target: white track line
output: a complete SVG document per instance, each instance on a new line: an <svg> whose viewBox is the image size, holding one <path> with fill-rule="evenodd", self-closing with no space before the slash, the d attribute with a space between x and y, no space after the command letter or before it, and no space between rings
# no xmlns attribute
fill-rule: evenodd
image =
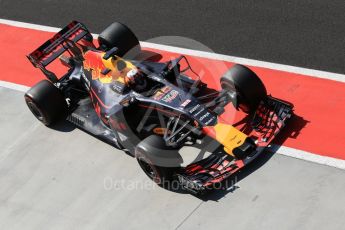
<svg viewBox="0 0 345 230"><path fill-rule="evenodd" d="M219 60L260 67L289 72L298 74L307 75L311 77L315 77L325 79L337 81L345 83L345 75L343 74L334 73L323 71L292 66L289 65L279 64L262 61L244 58L226 55L201 51L182 48L159 44L142 41L141 44L144 47L162 50L172 52L180 53L182 54ZM0 23L4 24L18 27L50 32L58 32L61 28L40 25L10 20L4 19L0 19ZM96 37L99 36L96 34L92 34Z"/></svg>
<svg viewBox="0 0 345 230"><path fill-rule="evenodd" d="M0 87L2 87L18 91L25 92L30 88L30 87L22 85L9 82L5 81L1 81L0 79Z"/></svg>
<svg viewBox="0 0 345 230"><path fill-rule="evenodd" d="M310 69L261 61L213 53L182 48L158 44L146 42L141 42L141 45L144 47L179 53L189 55L231 62L239 63L241 64L255 66L278 70L320 78L325 79L332 80L345 83L345 75L334 73ZM279 154L316 163L341 169L345 169L345 160L338 159L319 155L301 150L283 146L274 145L270 148ZM60 28L27 23L4 19L0 19L0 23L18 27L50 32L58 32ZM2 81L0 81L0 87L3 87L23 92L27 91L29 87L13 83ZM97 34L92 34L97 37Z"/></svg>
<svg viewBox="0 0 345 230"><path fill-rule="evenodd" d="M57 32L62 29L61 28L48 26L34 24L22 22L11 20L4 19L0 19L0 23L3 24L9 25L22 28L33 29L41 31L52 32Z"/></svg>
<svg viewBox="0 0 345 230"><path fill-rule="evenodd" d="M244 58L208 52L188 49L170 46L152 43L144 42L140 42L143 47L156 49L188 55L206 58L223 61L231 62L245 65L261 67L270 69L283 71L293 73L310 76L310 77L314 77L336 81L345 83L345 75L343 74L334 73L323 71L304 68L286 65L273 63L262 61Z"/></svg>
<svg viewBox="0 0 345 230"><path fill-rule="evenodd" d="M270 149L274 152L278 153L278 154L303 160L323 165L325 165L345 170L345 160L324 156L323 156L309 152L297 149L288 147L287 146L273 145Z"/></svg>

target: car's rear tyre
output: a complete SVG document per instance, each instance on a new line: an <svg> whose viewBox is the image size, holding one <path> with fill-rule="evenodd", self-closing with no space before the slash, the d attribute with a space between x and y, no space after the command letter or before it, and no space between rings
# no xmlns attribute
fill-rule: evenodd
<svg viewBox="0 0 345 230"><path fill-rule="evenodd" d="M238 107L245 112L248 113L255 111L260 101L264 99L267 95L266 89L264 85L260 79L253 71L246 67L242 65L236 64L225 73L220 80L221 85L222 89L226 90L238 96L236 98Z"/></svg>
<svg viewBox="0 0 345 230"><path fill-rule="evenodd" d="M42 80L27 91L24 97L27 105L30 110L37 119L47 126L49 126L64 118L67 114L68 109L67 104L62 92L49 81L45 80Z"/></svg>
<svg viewBox="0 0 345 230"><path fill-rule="evenodd" d="M163 187L169 186L174 179L174 175L179 168L182 162L182 159L177 150L166 146L162 136L152 135L143 140L136 146L135 153L136 158L140 166L147 176L152 180L159 185Z"/></svg>
<svg viewBox="0 0 345 230"><path fill-rule="evenodd" d="M140 52L140 46L139 41L133 32L125 25L118 22L115 22L110 25L104 30L100 34L98 37L98 41L101 49L106 50L116 47L119 49L117 55L121 57L133 57Z"/></svg>

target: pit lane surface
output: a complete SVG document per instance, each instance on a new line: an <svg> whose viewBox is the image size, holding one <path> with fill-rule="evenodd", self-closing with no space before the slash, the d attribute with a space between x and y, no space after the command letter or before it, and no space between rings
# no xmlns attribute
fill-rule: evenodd
<svg viewBox="0 0 345 230"><path fill-rule="evenodd" d="M52 129L48 129L36 121L23 102L23 93L0 87L0 102L1 106L0 123L1 130L0 139L1 150L0 155L0 221L2 229L177 229L275 229L342 229L345 223L344 203L345 171L279 155L264 154L262 158L238 175L236 184L234 180L228 181L229 189L213 193L201 199L188 194L178 193L164 190L151 183L138 166L134 159L81 131L63 123Z"/></svg>
<svg viewBox="0 0 345 230"><path fill-rule="evenodd" d="M203 228L268 229L276 228L289 229L341 229L344 224L344 202L342 194L344 190L344 171L277 155L269 159L270 154L252 167L258 169L251 174L253 169L247 169L238 178L245 178L236 184L239 188L229 192L219 192L206 197L207 203L190 195L168 192L158 188L136 190L129 188L107 190L104 186L104 179L111 178L119 184L122 180L141 183L148 181L133 159L78 130L71 130L70 126L60 125L60 131L47 129L36 122L23 103L21 93L1 88L1 108L0 127L7 132L2 132L0 137L2 148L0 160L0 173L1 195L0 222L5 229L88 228L92 229L101 228L126 228L189 229L197 227ZM141 40L159 35L176 34L192 37L205 43L218 52L337 72L344 73L343 39L344 31L342 9L343 3L324 3L315 1L311 4L302 3L302 5L288 4L284 7L289 14L279 14L283 11L271 3L260 3L261 11L259 16L254 10L243 20L233 20L238 14L243 15L247 9L252 7L250 3L235 8L238 13L227 14L226 7L212 4L213 10L208 10L206 16L197 21L185 19L194 18L196 13L200 14L206 3L194 5L194 9L182 4L176 4L176 11L167 10L155 16L156 8L149 4L145 7L131 4L121 5L121 10L114 15L95 7L94 3L81 4L77 1L63 5L70 9L57 13L53 13L64 2L36 1L1 1L2 7L0 11L2 17L55 26L62 26L71 18L79 18L98 33L109 21L120 18L137 32ZM217 28L216 14L238 23L235 27L230 23ZM213 29L212 33L203 33L199 23ZM245 39L252 37L258 33L269 39ZM138 11L144 15L139 22L133 15ZM256 22L261 26L253 27L254 20L262 16L263 21ZM96 8L92 11L81 11L85 6ZM118 3L114 2L106 7L115 9ZM229 46L222 36L233 42L234 46ZM280 21L274 21L272 15L281 17ZM142 28L141 23L146 21L149 27ZM168 25L175 25L176 33ZM156 20L164 15L167 20ZM236 33L224 33L224 31L236 31ZM318 38L310 41L308 37Z"/></svg>

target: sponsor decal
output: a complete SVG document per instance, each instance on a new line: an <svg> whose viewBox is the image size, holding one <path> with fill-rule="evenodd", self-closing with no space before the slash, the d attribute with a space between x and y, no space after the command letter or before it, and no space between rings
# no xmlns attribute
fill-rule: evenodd
<svg viewBox="0 0 345 230"><path fill-rule="evenodd" d="M211 122L212 124L215 119L215 117L213 116L208 120L204 123L207 127Z"/></svg>
<svg viewBox="0 0 345 230"><path fill-rule="evenodd" d="M182 109L183 108L188 105L191 101L192 100L188 99L184 101L181 105Z"/></svg>
<svg viewBox="0 0 345 230"><path fill-rule="evenodd" d="M199 120L202 121L206 118L210 116L210 113L208 112L206 113L202 116L201 116Z"/></svg>
<svg viewBox="0 0 345 230"><path fill-rule="evenodd" d="M158 91L153 97L153 99L158 100L160 100L163 96L165 94L160 91Z"/></svg>
<svg viewBox="0 0 345 230"><path fill-rule="evenodd" d="M162 88L153 96L153 99L158 100L160 100L165 94L171 90L171 87L167 86L166 86Z"/></svg>
<svg viewBox="0 0 345 230"><path fill-rule="evenodd" d="M205 108L199 104L198 104L193 107L193 108L189 110L189 112L191 115L192 116L203 125L207 125L205 126L211 125L215 125L213 124L217 121L217 117L216 117Z"/></svg>
<svg viewBox="0 0 345 230"><path fill-rule="evenodd" d="M153 129L153 132L158 135L164 135L164 133L165 133L167 129L162 127L157 127ZM171 132L169 129L168 131L169 135Z"/></svg>
<svg viewBox="0 0 345 230"><path fill-rule="evenodd" d="M115 92L120 94L124 91L125 87L125 85L120 82L116 81L111 85L111 89Z"/></svg>
<svg viewBox="0 0 345 230"><path fill-rule="evenodd" d="M192 113L196 111L200 106L198 103L197 105L192 108L189 112Z"/></svg>
<svg viewBox="0 0 345 230"><path fill-rule="evenodd" d="M174 90L172 90L166 94L161 100L168 103L172 102L178 95L179 94L178 91Z"/></svg>

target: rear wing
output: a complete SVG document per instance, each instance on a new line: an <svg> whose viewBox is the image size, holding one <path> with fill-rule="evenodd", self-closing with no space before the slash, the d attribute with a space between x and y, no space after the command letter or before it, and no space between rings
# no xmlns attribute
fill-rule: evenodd
<svg viewBox="0 0 345 230"><path fill-rule="evenodd" d="M81 22L73 21L57 33L50 39L43 44L27 56L30 61L34 66L39 68L43 70L48 65L67 50L68 48L65 43L66 40L77 42L83 38L87 36L88 40L92 40L92 36L85 26Z"/></svg>

